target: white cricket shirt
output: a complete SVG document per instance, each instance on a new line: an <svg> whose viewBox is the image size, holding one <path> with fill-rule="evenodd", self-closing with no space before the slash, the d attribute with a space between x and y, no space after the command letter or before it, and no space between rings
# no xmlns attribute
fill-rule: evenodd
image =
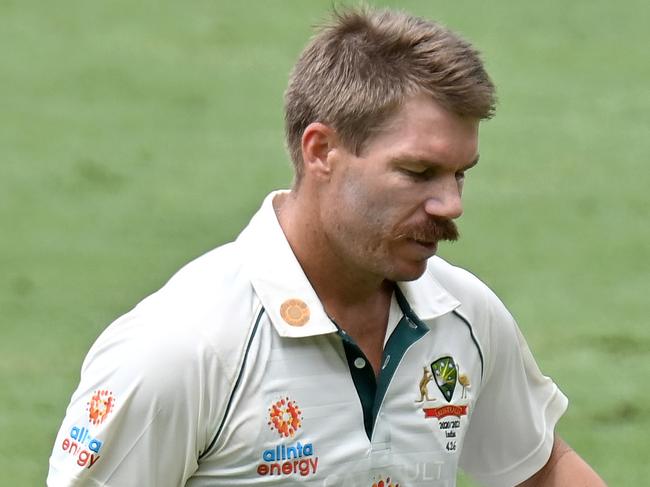
<svg viewBox="0 0 650 487"><path fill-rule="evenodd" d="M353 340L330 320L286 241L272 206L271 194L236 241L218 248L185 266L161 289L109 326L94 343L83 364L80 383L73 395L50 458L48 486L172 487L287 485L355 486L453 487L460 467L484 485L504 487L522 482L544 465L552 449L554 425L567 407L567 399L550 379L541 374L511 315L493 293L474 276L435 257L430 260L427 271L417 281L397 283L392 305L379 378Z"/></svg>

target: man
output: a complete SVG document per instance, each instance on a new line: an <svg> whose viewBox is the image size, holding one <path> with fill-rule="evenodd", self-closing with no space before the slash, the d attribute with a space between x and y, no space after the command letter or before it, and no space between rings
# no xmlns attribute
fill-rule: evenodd
<svg viewBox="0 0 650 487"><path fill-rule="evenodd" d="M494 113L494 89L475 50L455 34L433 23L394 11L348 11L335 15L332 24L319 30L294 67L286 95L287 139L296 174L292 191L271 193L238 239L188 264L164 287L110 326L90 349L50 460L49 485L168 486L236 486L305 484L323 486L454 486L459 466L483 485L603 486L596 474L553 431L568 402L553 382L540 373L512 317L497 298L474 276L435 257L438 241L458 238L454 220L462 214L461 195L466 172L478 162L478 123Z"/></svg>

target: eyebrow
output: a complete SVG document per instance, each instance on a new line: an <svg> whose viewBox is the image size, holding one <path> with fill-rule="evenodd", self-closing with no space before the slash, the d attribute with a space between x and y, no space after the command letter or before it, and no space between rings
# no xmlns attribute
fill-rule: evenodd
<svg viewBox="0 0 650 487"><path fill-rule="evenodd" d="M439 164L435 161L429 160L424 158L414 157L407 154L397 154L391 158L394 163L404 162L423 163L427 165L435 166ZM460 167L459 169L465 171L471 169L479 163L480 155L477 155L475 159L469 163L465 165Z"/></svg>

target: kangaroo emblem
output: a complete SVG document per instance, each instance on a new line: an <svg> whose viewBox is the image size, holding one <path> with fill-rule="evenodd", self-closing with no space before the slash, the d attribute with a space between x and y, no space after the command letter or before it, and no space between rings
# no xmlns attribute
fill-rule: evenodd
<svg viewBox="0 0 650 487"><path fill-rule="evenodd" d="M423 369L423 375L419 383L420 398L414 402L419 403L424 402L425 398L428 401L435 401L435 398L430 398L428 392L428 384L433 380L433 376L426 366Z"/></svg>

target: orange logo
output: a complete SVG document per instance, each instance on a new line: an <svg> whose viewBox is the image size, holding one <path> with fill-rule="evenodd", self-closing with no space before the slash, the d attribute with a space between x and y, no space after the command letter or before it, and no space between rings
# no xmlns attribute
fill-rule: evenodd
<svg viewBox="0 0 650 487"><path fill-rule="evenodd" d="M280 314L283 320L292 326L303 326L310 320L310 311L308 305L303 301L299 299L288 299L280 306Z"/></svg>
<svg viewBox="0 0 650 487"><path fill-rule="evenodd" d="M105 390L96 390L87 404L87 409L89 413L89 421L95 425L101 424L111 412L114 406L115 399L111 391Z"/></svg>
<svg viewBox="0 0 650 487"><path fill-rule="evenodd" d="M400 483L393 483L393 482L389 476L386 480L381 479L381 480L372 484L372 487L400 487Z"/></svg>
<svg viewBox="0 0 650 487"><path fill-rule="evenodd" d="M294 437L295 433L302 425L302 413L296 402L286 397L274 403L269 409L269 425L272 430L276 430L280 436L287 438Z"/></svg>

